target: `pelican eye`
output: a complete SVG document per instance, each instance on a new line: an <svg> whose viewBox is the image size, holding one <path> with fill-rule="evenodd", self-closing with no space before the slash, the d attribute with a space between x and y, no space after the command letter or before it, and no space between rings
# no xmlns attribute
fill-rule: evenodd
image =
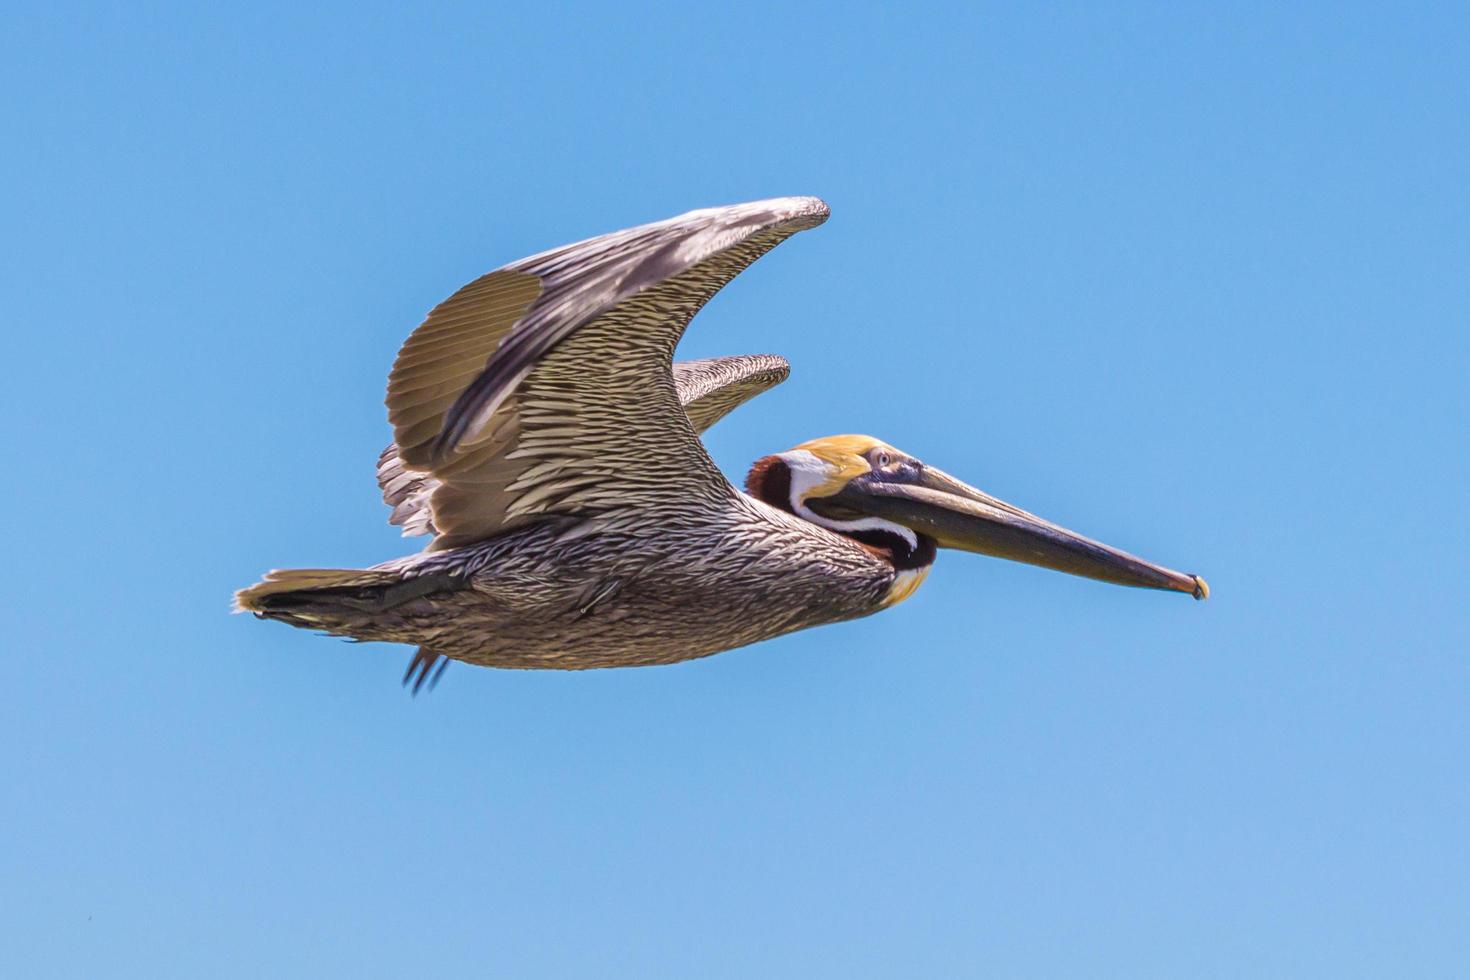
<svg viewBox="0 0 1470 980"><path fill-rule="evenodd" d="M871 479L893 482L911 483L916 482L923 467L918 460L888 451L880 450L873 453L870 459L872 466Z"/></svg>

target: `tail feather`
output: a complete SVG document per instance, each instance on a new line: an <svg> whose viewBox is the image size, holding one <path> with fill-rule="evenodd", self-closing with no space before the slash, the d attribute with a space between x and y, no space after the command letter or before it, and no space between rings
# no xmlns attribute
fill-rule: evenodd
<svg viewBox="0 0 1470 980"><path fill-rule="evenodd" d="M270 571L260 583L235 593L234 611L266 615L318 599L330 598L336 602L357 600L357 604L371 601L373 594L402 581L398 572L355 569L280 569Z"/></svg>
<svg viewBox="0 0 1470 980"><path fill-rule="evenodd" d="M413 600L435 593L454 592L467 586L465 578L446 572L428 573L405 578L400 569L381 568L375 569L296 569L271 571L262 582L235 594L235 610L305 628L363 640L384 640L392 642L418 642L413 620L432 610L410 606ZM404 616L411 607L415 613Z"/></svg>

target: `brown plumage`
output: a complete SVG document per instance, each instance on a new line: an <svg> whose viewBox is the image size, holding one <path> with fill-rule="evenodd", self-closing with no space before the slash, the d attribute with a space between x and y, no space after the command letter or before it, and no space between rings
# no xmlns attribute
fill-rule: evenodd
<svg viewBox="0 0 1470 980"><path fill-rule="evenodd" d="M806 627L866 615L907 596L926 573L937 545L981 550L1129 584L1201 592L1203 584L1081 539L989 498L870 437L832 437L758 462L745 495L729 484L706 454L698 435L744 401L786 379L786 361L770 354L672 363L673 350L692 316L728 281L784 238L825 221L828 208L816 198L785 198L696 212L545 252L485 275L441 303L406 341L389 377L387 405L395 441L380 455L377 479L402 533L433 535L424 552L364 570L287 570L237 594L237 608L299 626L359 639L408 643L420 648L404 681L420 686L450 658L487 666L571 669L668 663L696 658ZM1045 537L1041 551L1012 541L1021 533Z"/></svg>

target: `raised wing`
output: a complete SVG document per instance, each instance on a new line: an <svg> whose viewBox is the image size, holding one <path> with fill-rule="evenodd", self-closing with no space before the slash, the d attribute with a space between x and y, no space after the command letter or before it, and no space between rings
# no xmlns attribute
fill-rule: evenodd
<svg viewBox="0 0 1470 980"><path fill-rule="evenodd" d="M549 515L582 517L590 530L634 520L639 509L662 506L692 508L734 493L701 446L675 386L672 352L690 319L723 285L781 240L825 220L828 208L816 198L784 198L700 211L553 250L513 264L470 283L435 309L403 346L390 376L387 403L402 464L384 491L390 502L409 485L408 472L426 473L440 484L429 491L429 523L439 534L431 548L454 548ZM718 418L735 405L720 394L716 368L690 369L692 386L709 385L692 411Z"/></svg>
<svg viewBox="0 0 1470 980"><path fill-rule="evenodd" d="M784 358L774 355L745 355L676 362L671 368L680 402L695 431L701 434L743 403L785 380L789 376L790 366Z"/></svg>
<svg viewBox="0 0 1470 980"><path fill-rule="evenodd" d="M746 355L677 362L671 368L680 402L695 431L701 434L739 405L785 380L789 374L789 363L775 355ZM386 503L393 508L389 523L402 526L404 536L436 533L429 499L441 482L426 472L413 470L404 463L395 442L380 453L377 468L378 481Z"/></svg>

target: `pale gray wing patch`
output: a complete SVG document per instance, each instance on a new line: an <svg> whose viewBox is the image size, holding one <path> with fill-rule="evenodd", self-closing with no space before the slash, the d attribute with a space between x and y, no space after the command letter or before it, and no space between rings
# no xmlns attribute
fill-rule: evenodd
<svg viewBox="0 0 1470 980"><path fill-rule="evenodd" d="M786 380L790 371L788 362L776 354L732 356L675 362L672 366L672 373L681 403L695 431L701 434L746 401ZM384 501L392 510L388 523L402 527L403 537L436 533L429 498L440 482L428 473L410 468L403 462L396 444L391 444L380 453L376 475Z"/></svg>

